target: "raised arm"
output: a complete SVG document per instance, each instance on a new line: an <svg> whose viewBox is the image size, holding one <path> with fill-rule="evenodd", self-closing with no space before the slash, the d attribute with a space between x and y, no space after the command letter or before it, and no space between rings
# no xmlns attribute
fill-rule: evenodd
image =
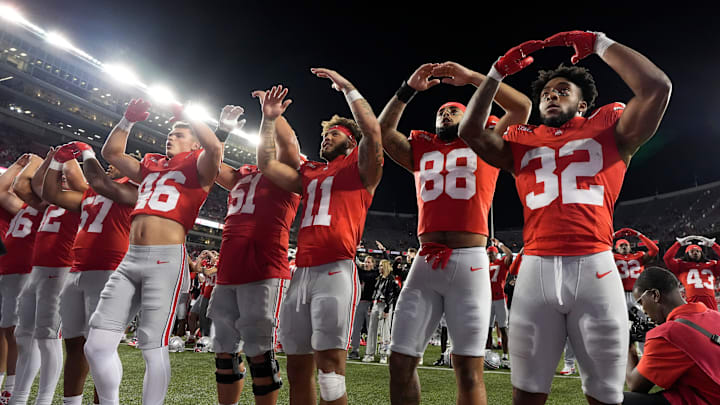
<svg viewBox="0 0 720 405"><path fill-rule="evenodd" d="M31 155L30 161L16 177L13 183L13 191L20 199L34 208L40 211L44 210L46 206L40 196L34 193L31 184L31 180L44 160L36 155Z"/></svg>
<svg viewBox="0 0 720 405"><path fill-rule="evenodd" d="M279 161L295 168L299 168L301 164L300 150L300 146L295 133L291 126L285 117L281 115L276 119L275 124L276 156ZM265 92L260 90L253 91L252 96L258 99L262 108Z"/></svg>
<svg viewBox="0 0 720 405"><path fill-rule="evenodd" d="M36 196L41 198L42 196L43 183L46 172L53 160L55 154L60 147L51 147L42 163L41 164L31 177L30 182L31 190Z"/></svg>
<svg viewBox="0 0 720 405"><path fill-rule="evenodd" d="M387 104L378 118L381 129L383 147L386 153L398 164L413 173L413 158L411 145L407 136L398 131L397 127L403 112L406 106L417 92L426 90L440 83L439 79L429 79L432 75L432 69L438 65L436 64L427 63L420 66L400 88Z"/></svg>
<svg viewBox="0 0 720 405"><path fill-rule="evenodd" d="M83 193L75 190L63 190L62 183L62 174L68 162L75 162L74 168L79 169L72 146L68 145L64 145L58 149L54 155L53 159L46 172L42 184L42 199L52 204L54 204L71 211L80 212L81 210L82 197Z"/></svg>
<svg viewBox="0 0 720 405"><path fill-rule="evenodd" d="M284 112L293 100L283 100L289 91L278 84L265 93L262 105L263 116L260 131L260 141L257 146L257 150L256 154L258 166L262 173L266 177L279 187L289 192L302 193L302 178L297 169L289 165L278 160L275 141L276 125L276 121Z"/></svg>
<svg viewBox="0 0 720 405"><path fill-rule="evenodd" d="M495 128L495 132L502 135L510 125L521 124L527 123L532 107L532 103L528 97L506 84L501 82L493 101L498 104L505 112L498 123ZM452 62L446 62L436 66L432 72L433 76L443 77L442 83L446 83L456 86L462 86L470 84L479 87L482 82L486 79L486 76L466 68L458 63ZM483 130L485 125L483 122Z"/></svg>
<svg viewBox="0 0 720 405"><path fill-rule="evenodd" d="M333 70L322 68L314 68L310 70L319 77L330 79L333 83L333 88L344 93L349 106L362 134L358 147L358 163L360 175L364 185L370 193L374 192L382 177L383 155L381 128L375 115L366 99L362 97L357 89L345 78Z"/></svg>
<svg viewBox="0 0 720 405"><path fill-rule="evenodd" d="M675 242L666 252L663 258L664 261L669 270L676 272L679 264L682 260L675 258L675 257L681 246L681 240L684 244L685 237Z"/></svg>
<svg viewBox="0 0 720 405"><path fill-rule="evenodd" d="M502 250L505 256L504 261L507 266L511 265L513 261L513 254L512 250L496 238L492 238L492 242L500 249Z"/></svg>
<svg viewBox="0 0 720 405"><path fill-rule="evenodd" d="M223 143L218 138L213 130L203 121L183 113L183 106L175 104L173 108L174 117L170 120L177 120L181 119L190 125L198 141L202 147L202 150L198 157L197 164L197 169L200 185L207 191L212 187L218 174L222 160L224 149ZM233 110L239 110L239 115L243 111L241 107L231 106Z"/></svg>
<svg viewBox="0 0 720 405"><path fill-rule="evenodd" d="M133 207L137 201L138 191L137 187L129 183L122 184L114 181L106 174L99 162L94 158L89 159L85 159L83 165L83 171L90 185L97 193L106 197L118 203Z"/></svg>
<svg viewBox="0 0 720 405"><path fill-rule="evenodd" d="M459 136L486 162L496 167L513 172L513 158L509 143L502 138L505 128L500 133L501 125L497 126L493 129L486 129L485 126L490 114L493 100L498 92L502 79L508 75L516 73L531 64L533 60L529 54L544 47L543 42L534 40L526 42L511 49L494 64L487 76L480 84L469 102L463 119L460 123ZM506 129L511 120L517 120L519 114L515 113L502 124ZM503 101L507 104L507 100Z"/></svg>
<svg viewBox="0 0 720 405"><path fill-rule="evenodd" d="M617 73L633 92L634 96L627 104L617 124L615 136L618 150L627 164L635 152L654 135L662 119L668 104L672 89L672 84L667 75L643 55L628 47L618 43L610 39L602 33L579 31L571 31L557 34L545 40L547 46L573 46L577 53L570 59L575 63L592 53L596 53Z"/></svg>
<svg viewBox="0 0 720 405"><path fill-rule="evenodd" d="M30 162L31 154L26 153L20 156L0 177L0 206L13 216L22 208L23 202L12 190L12 186L15 179L25 166Z"/></svg>
<svg viewBox="0 0 720 405"><path fill-rule="evenodd" d="M141 99L131 100L125 113L121 120L113 129L103 145L101 153L104 159L115 167L125 176L139 183L142 181L141 174L141 166L137 159L125 153L127 145L127 139L134 123L146 120L149 116L150 103Z"/></svg>

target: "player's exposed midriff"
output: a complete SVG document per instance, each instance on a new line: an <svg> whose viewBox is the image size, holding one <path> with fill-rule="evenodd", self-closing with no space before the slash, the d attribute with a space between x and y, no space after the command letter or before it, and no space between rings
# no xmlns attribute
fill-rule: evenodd
<svg viewBox="0 0 720 405"><path fill-rule="evenodd" d="M460 248L481 246L484 247L487 245L487 236L485 235L475 233L456 231L450 231L446 232L428 232L419 236L419 240L421 244L430 242L442 244L451 248Z"/></svg>
<svg viewBox="0 0 720 405"><path fill-rule="evenodd" d="M173 220L152 215L137 215L132 220L129 239L129 243L135 245L167 245L184 244L186 235L183 225Z"/></svg>

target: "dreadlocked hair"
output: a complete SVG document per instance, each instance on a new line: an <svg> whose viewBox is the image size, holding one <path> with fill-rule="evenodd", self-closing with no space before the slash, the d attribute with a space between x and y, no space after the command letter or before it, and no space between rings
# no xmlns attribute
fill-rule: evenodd
<svg viewBox="0 0 720 405"><path fill-rule="evenodd" d="M540 71L537 79L532 84L532 99L535 104L539 105L540 99L540 95L548 82L557 77L562 77L567 79L574 84L579 87L582 93L582 98L587 104L586 112L591 111L598 94L594 78L586 68L578 66L567 66L560 64L555 70L546 70Z"/></svg>
<svg viewBox="0 0 720 405"><path fill-rule="evenodd" d="M362 137L362 133L359 126L354 120L337 115L333 115L331 119L327 121L323 121L321 124L323 129L323 135L330 128L333 126L338 125L344 126L350 130L353 136L356 143L359 143Z"/></svg>

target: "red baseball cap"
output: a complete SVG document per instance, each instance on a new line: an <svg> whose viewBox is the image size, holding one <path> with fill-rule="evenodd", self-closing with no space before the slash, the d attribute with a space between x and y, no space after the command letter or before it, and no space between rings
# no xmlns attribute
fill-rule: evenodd
<svg viewBox="0 0 720 405"><path fill-rule="evenodd" d="M499 253L499 252L498 248L494 246L491 246L487 248L487 252L489 253L490 252Z"/></svg>
<svg viewBox="0 0 720 405"><path fill-rule="evenodd" d="M691 252L689 251L694 250L696 249L702 251L702 249L699 245L695 244L690 244L692 245L688 245L685 250L686 253Z"/></svg>

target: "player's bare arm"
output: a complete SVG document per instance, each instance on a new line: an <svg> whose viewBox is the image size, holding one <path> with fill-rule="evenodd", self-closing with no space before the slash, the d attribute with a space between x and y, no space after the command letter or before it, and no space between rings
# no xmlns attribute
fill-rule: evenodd
<svg viewBox="0 0 720 405"><path fill-rule="evenodd" d="M547 39L546 46L573 46L576 50L576 54L572 57L573 64L591 53L597 53L612 69L616 71L633 92L634 96L627 104L617 124L615 135L619 153L627 164L635 152L654 135L662 119L668 104L672 89L672 84L667 75L647 58L635 50L611 40L601 33L578 31L571 31L557 34Z"/></svg>
<svg viewBox="0 0 720 405"><path fill-rule="evenodd" d="M506 246L506 245L496 238L492 238L491 240L495 246L496 246L503 251L504 255L505 255L504 260L507 266L511 265L513 261L513 254L511 249Z"/></svg>
<svg viewBox="0 0 720 405"><path fill-rule="evenodd" d="M465 141L484 161L493 166L513 172L513 159L510 146L502 137L504 131L499 133L499 127L492 129L486 129L485 126L490 114L493 100L498 92L502 79L508 75L516 73L531 64L533 60L529 54L543 48L545 44L541 41L531 40L512 48L495 63L486 78L478 87L468 104L464 119L460 122L459 137Z"/></svg>
<svg viewBox="0 0 720 405"><path fill-rule="evenodd" d="M41 198L42 195L43 183L46 171L47 171L59 147L51 147L42 163L34 173L30 180L31 190L37 197Z"/></svg>
<svg viewBox="0 0 720 405"><path fill-rule="evenodd" d="M274 184L287 191L300 194L302 191L302 179L300 173L293 167L278 160L275 141L276 125L276 121L284 112L293 100L288 99L284 100L289 90L278 85L266 92L264 98L262 105L263 116L260 131L260 141L257 146L257 154L256 152L258 166L263 175L270 179Z"/></svg>
<svg viewBox="0 0 720 405"><path fill-rule="evenodd" d="M219 171L222 160L224 149L223 143L218 138L213 130L201 120L193 118L183 114L183 107L176 104L173 108L174 116L173 120L182 119L190 125L196 137L202 148L197 160L197 170L200 184L205 191L208 191L214 183ZM234 110L239 110L240 115L242 112L242 107L233 107Z"/></svg>
<svg viewBox="0 0 720 405"><path fill-rule="evenodd" d="M299 168L301 164L300 151L300 146L295 133L291 126L285 117L281 115L276 119L275 124L276 156L279 161L292 167ZM265 91L259 90L252 91L252 96L258 99L261 105L264 101Z"/></svg>
<svg viewBox="0 0 720 405"><path fill-rule="evenodd" d="M31 155L26 153L20 156L0 177L0 206L8 212L13 215L17 213L22 208L23 202L20 198L18 198L12 190L12 186L15 178L30 161Z"/></svg>
<svg viewBox="0 0 720 405"><path fill-rule="evenodd" d="M440 83L440 79L429 79L432 75L432 70L438 64L427 63L420 66L401 87L391 99L385 107L378 118L381 129L383 147L386 153L398 164L413 173L413 161L412 148L407 136L397 130L400 119L405 108L415 92L423 91Z"/></svg>
<svg viewBox="0 0 720 405"><path fill-rule="evenodd" d="M494 102L498 104L505 112L495 128L495 132L502 135L508 127L512 125L526 123L530 115L532 107L532 102L527 96L508 85L501 82L497 92L494 98ZM442 77L442 82L456 86L462 86L470 84L477 87L486 79L485 75L479 73L469 69L455 62L448 61L438 65L432 71L433 76Z"/></svg>
<svg viewBox="0 0 720 405"><path fill-rule="evenodd" d="M322 68L312 68L312 72L321 78L327 78L333 82L333 88L344 93L351 110L363 136L358 144L358 164L360 176L366 189L372 194L382 178L383 154L381 129L376 116L366 99L361 96L352 83L333 70Z"/></svg>
<svg viewBox="0 0 720 405"><path fill-rule="evenodd" d="M80 170L75 159L74 151L66 145L58 149L53 158L53 162L48 168L43 179L42 196L43 200L74 212L80 212L83 193L75 190L63 190L62 183L62 176L67 166L71 171ZM70 166L68 163L71 161L77 164Z"/></svg>
<svg viewBox="0 0 720 405"><path fill-rule="evenodd" d="M226 163L222 163L220 167L218 175L215 180L215 183L227 190L231 190L234 186L237 180L237 174L234 168Z"/></svg>
<svg viewBox="0 0 720 405"><path fill-rule="evenodd" d="M85 159L83 163L83 171L90 185L97 193L106 197L118 203L130 206L134 206L137 202L138 188L131 184L127 183L123 184L113 181L105 172L97 159Z"/></svg>
<svg viewBox="0 0 720 405"><path fill-rule="evenodd" d="M113 129L102 147L101 154L106 161L114 166L125 176L138 183L142 182L141 171L140 161L125 153L129 134L134 123L146 120L149 116L150 103L139 99L131 100L125 113L122 119Z"/></svg>
<svg viewBox="0 0 720 405"><path fill-rule="evenodd" d="M31 180L34 175L43 162L43 159L36 155L31 155L30 161L16 177L13 183L13 192L23 201L34 208L40 210L44 210L47 205L33 190L31 184Z"/></svg>

